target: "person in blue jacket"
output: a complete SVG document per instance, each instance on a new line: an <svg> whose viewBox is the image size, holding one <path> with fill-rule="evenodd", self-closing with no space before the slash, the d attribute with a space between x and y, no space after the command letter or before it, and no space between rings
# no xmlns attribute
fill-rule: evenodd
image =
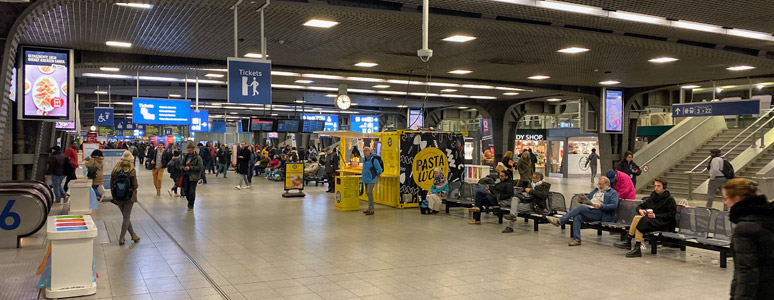
<svg viewBox="0 0 774 300"><path fill-rule="evenodd" d="M571 234L572 240L568 246L577 246L581 245L581 238L580 236L581 224L585 221L615 222L615 218L614 213L618 204L619 195L617 191L610 187L610 181L607 177L603 176L597 181L598 188L593 190L588 196L588 199L581 197L578 200L581 204L572 209L571 211L560 218L552 217L547 217L548 221L557 227L568 223L572 218L572 229Z"/></svg>
<svg viewBox="0 0 774 300"><path fill-rule="evenodd" d="M379 176L383 173L384 169L379 156L371 153L371 147L364 147L363 150L364 157L363 164L361 181L365 186L367 196L369 201L369 205L367 210L362 212L366 215L374 215L374 207L373 190L377 182Z"/></svg>

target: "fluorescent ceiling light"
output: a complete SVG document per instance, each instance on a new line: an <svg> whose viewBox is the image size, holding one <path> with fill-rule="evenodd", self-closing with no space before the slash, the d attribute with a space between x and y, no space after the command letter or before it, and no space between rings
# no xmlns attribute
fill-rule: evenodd
<svg viewBox="0 0 774 300"><path fill-rule="evenodd" d="M507 3L516 4L528 5L535 6L536 4L535 5L536 0L494 0L494 1Z"/></svg>
<svg viewBox="0 0 774 300"><path fill-rule="evenodd" d="M325 97L334 98L338 97L338 95L336 94L326 94Z"/></svg>
<svg viewBox="0 0 774 300"><path fill-rule="evenodd" d="M492 100L497 99L497 97L489 96L470 96L470 98L475 99L479 99Z"/></svg>
<svg viewBox="0 0 774 300"><path fill-rule="evenodd" d="M406 95L406 92L394 91L377 91L377 93L381 94L398 95Z"/></svg>
<svg viewBox="0 0 774 300"><path fill-rule="evenodd" d="M134 77L132 76L116 74L111 74L91 73L83 73L82 76L87 77L101 78L120 79L131 79Z"/></svg>
<svg viewBox="0 0 774 300"><path fill-rule="evenodd" d="M551 76L541 75L536 75L528 77L528 79L536 80L540 80L549 79L550 77Z"/></svg>
<svg viewBox="0 0 774 300"><path fill-rule="evenodd" d="M292 72L278 71L271 71L271 75L276 76L301 76L301 74Z"/></svg>
<svg viewBox="0 0 774 300"><path fill-rule="evenodd" d="M774 41L774 37L772 34L763 32L752 31L748 30L736 29L728 29L727 32L728 35L750 38L762 40Z"/></svg>
<svg viewBox="0 0 774 300"><path fill-rule="evenodd" d="M717 93L719 93L723 91L723 89L719 87L717 88L716 89Z"/></svg>
<svg viewBox="0 0 774 300"><path fill-rule="evenodd" d="M102 95L106 95L109 93L106 91L96 91L93 93Z"/></svg>
<svg viewBox="0 0 774 300"><path fill-rule="evenodd" d="M122 47L127 48L132 46L132 44L127 42L113 41L106 41L105 45L106 44L108 46L118 47Z"/></svg>
<svg viewBox="0 0 774 300"><path fill-rule="evenodd" d="M305 101L303 100L296 100L293 102L298 103L305 103Z"/></svg>
<svg viewBox="0 0 774 300"><path fill-rule="evenodd" d="M271 116L277 116L280 114L274 113L272 113Z"/></svg>
<svg viewBox="0 0 774 300"><path fill-rule="evenodd" d="M426 83L428 86L432 86L449 87L457 87L461 86L459 84L451 83L433 82L428 82Z"/></svg>
<svg viewBox="0 0 774 300"><path fill-rule="evenodd" d="M502 87L496 87L497 90L512 91L526 91L528 90L518 88Z"/></svg>
<svg viewBox="0 0 774 300"><path fill-rule="evenodd" d="M437 97L438 95L439 94L429 93L417 92L413 92L409 94L415 96L420 96Z"/></svg>
<svg viewBox="0 0 774 300"><path fill-rule="evenodd" d="M589 49L588 48L574 47L570 47L568 48L561 49L556 51L562 53L574 54L581 53L589 51Z"/></svg>
<svg viewBox="0 0 774 300"><path fill-rule="evenodd" d="M741 71L755 69L756 67L745 65L739 65L741 66L736 66L728 67L727 70L734 71Z"/></svg>
<svg viewBox="0 0 774 300"><path fill-rule="evenodd" d="M209 74L205 74L204 76L214 78L221 78L225 76L224 74L220 74L208 73Z"/></svg>
<svg viewBox="0 0 774 300"><path fill-rule="evenodd" d="M603 81L599 82L599 84L604 85L615 85L621 83L618 81L613 80L609 80L607 81Z"/></svg>
<svg viewBox="0 0 774 300"><path fill-rule="evenodd" d="M397 80L388 80L389 83L399 84L418 85L424 85L425 83L421 81L417 81Z"/></svg>
<svg viewBox="0 0 774 300"><path fill-rule="evenodd" d="M134 8L138 8L149 9L153 7L154 6L150 4L140 3L115 3L115 5L120 6L130 7Z"/></svg>
<svg viewBox="0 0 774 300"><path fill-rule="evenodd" d="M133 102L112 102L113 105L133 105ZM130 115L129 113L128 115Z"/></svg>
<svg viewBox="0 0 774 300"><path fill-rule="evenodd" d="M463 35L454 35L443 39L443 41L454 42L462 43L471 41L476 39L476 37Z"/></svg>
<svg viewBox="0 0 774 300"><path fill-rule="evenodd" d="M169 94L169 98L170 97L178 98L182 96L179 94Z"/></svg>
<svg viewBox="0 0 774 300"><path fill-rule="evenodd" d="M465 88L478 89L495 89L495 87L494 86L484 85L468 84L464 84L461 86Z"/></svg>
<svg viewBox="0 0 774 300"><path fill-rule="evenodd" d="M460 109L464 109L462 110L467 109L470 107L461 106L456 108Z"/></svg>
<svg viewBox="0 0 774 300"><path fill-rule="evenodd" d="M441 91L442 93L457 92L457 90L455 89L442 89Z"/></svg>
<svg viewBox="0 0 774 300"><path fill-rule="evenodd" d="M448 72L448 73L453 74L459 74L461 75L473 73L472 72L471 70L457 69L458 70L453 70Z"/></svg>
<svg viewBox="0 0 774 300"><path fill-rule="evenodd" d="M111 67L100 67L101 72L102 71L115 72L121 71L120 70L119 68Z"/></svg>
<svg viewBox="0 0 774 300"><path fill-rule="evenodd" d="M353 66L360 67L374 67L378 65L377 63L369 62L361 62L357 63Z"/></svg>
<svg viewBox="0 0 774 300"><path fill-rule="evenodd" d="M401 108L406 108L409 106L405 105L399 105L396 107Z"/></svg>
<svg viewBox="0 0 774 300"><path fill-rule="evenodd" d="M198 82L204 84L216 84L225 85L228 84L224 81L215 80L203 79L198 79ZM197 82L197 79L190 79L190 78L186 80L184 79L179 80L182 82L194 83Z"/></svg>
<svg viewBox="0 0 774 300"><path fill-rule="evenodd" d="M234 114L238 114L238 112L229 112L229 114L236 115Z"/></svg>
<svg viewBox="0 0 774 300"><path fill-rule="evenodd" d="M332 91L336 92L340 89L333 87L327 87L313 86L309 86L306 88L310 90L327 91Z"/></svg>
<svg viewBox="0 0 774 300"><path fill-rule="evenodd" d="M295 83L305 84L309 84L315 82L311 80L296 80Z"/></svg>
<svg viewBox="0 0 774 300"><path fill-rule="evenodd" d="M557 102L562 100L558 98L549 98L547 99L546 100L546 101L551 102Z"/></svg>
<svg viewBox="0 0 774 300"><path fill-rule="evenodd" d="M763 84L759 84L755 86L757 87L756 88L759 90L763 89L765 86Z"/></svg>
<svg viewBox="0 0 774 300"><path fill-rule="evenodd" d="M385 80L383 79L375 78L357 77L348 77L345 79L352 81L371 82L385 82Z"/></svg>
<svg viewBox="0 0 774 300"><path fill-rule="evenodd" d="M272 89L273 88L286 89L302 89L305 87L298 85L279 84L271 84Z"/></svg>
<svg viewBox="0 0 774 300"><path fill-rule="evenodd" d="M728 32L723 27L714 25L695 22L685 21L671 21L672 27L706 32L715 33L725 34Z"/></svg>
<svg viewBox="0 0 774 300"><path fill-rule="evenodd" d="M700 88L700 86L698 85L684 85L680 87L683 89L693 89Z"/></svg>
<svg viewBox="0 0 774 300"><path fill-rule="evenodd" d="M680 59L669 57L657 57L659 58L654 58L649 60L649 62L656 63L664 63L673 62L678 60Z"/></svg>
<svg viewBox="0 0 774 300"><path fill-rule="evenodd" d="M470 97L466 95L450 94L442 94L439 96L443 97L452 98L468 98Z"/></svg>
<svg viewBox="0 0 774 300"><path fill-rule="evenodd" d="M339 24L339 22L333 21L324 20L316 19L312 19L303 24L305 26L323 28L330 28Z"/></svg>
<svg viewBox="0 0 774 300"><path fill-rule="evenodd" d="M607 16L608 12L607 11L597 7L589 6L549 0L545 0L543 1L537 1L535 6L551 9L563 11L593 15L600 16Z"/></svg>
<svg viewBox="0 0 774 300"><path fill-rule="evenodd" d="M228 72L228 70L226 69L217 69L205 68L207 69L202 69L200 70L207 71L224 72Z"/></svg>
<svg viewBox="0 0 774 300"><path fill-rule="evenodd" d="M264 58L262 54L256 53L248 53L243 56L245 57L252 58L256 58L260 59Z"/></svg>
<svg viewBox="0 0 774 300"><path fill-rule="evenodd" d="M182 79L166 77L150 76L139 76L139 80L150 81L158 81L169 82L182 81Z"/></svg>
<svg viewBox="0 0 774 300"><path fill-rule="evenodd" d="M376 91L375 90L361 89L347 89L348 92L359 93L376 93Z"/></svg>
<svg viewBox="0 0 774 300"><path fill-rule="evenodd" d="M508 96L512 96L519 95L519 93L517 92L507 92L503 93L503 95Z"/></svg>
<svg viewBox="0 0 774 300"><path fill-rule="evenodd" d="M670 21L665 18L648 15L634 13L622 11L610 11L608 15L611 18L623 20L627 21L631 21L666 26L670 25Z"/></svg>
<svg viewBox="0 0 774 300"><path fill-rule="evenodd" d="M373 88L381 89L388 88L391 86L389 85L374 85Z"/></svg>
<svg viewBox="0 0 774 300"><path fill-rule="evenodd" d="M337 80L341 80L345 78L342 76L331 75L319 74L303 74L302 77L313 78L322 79Z"/></svg>

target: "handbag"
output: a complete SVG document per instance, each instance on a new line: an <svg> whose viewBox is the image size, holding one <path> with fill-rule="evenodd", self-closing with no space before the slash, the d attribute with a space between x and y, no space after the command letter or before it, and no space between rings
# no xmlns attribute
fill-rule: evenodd
<svg viewBox="0 0 774 300"><path fill-rule="evenodd" d="M183 185L183 176L179 176L175 181L175 186L178 187L182 187Z"/></svg>

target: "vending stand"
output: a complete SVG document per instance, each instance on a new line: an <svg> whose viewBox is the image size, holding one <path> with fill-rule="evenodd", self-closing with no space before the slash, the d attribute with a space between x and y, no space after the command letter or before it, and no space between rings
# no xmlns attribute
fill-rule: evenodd
<svg viewBox="0 0 774 300"><path fill-rule="evenodd" d="M45 262L46 266L40 278L38 286L45 289L45 298L62 298L82 296L95 294L97 289L93 249L93 240L97 235L97 229L90 215L65 215L63 216L49 216L47 222L47 237L50 241L50 251Z"/></svg>

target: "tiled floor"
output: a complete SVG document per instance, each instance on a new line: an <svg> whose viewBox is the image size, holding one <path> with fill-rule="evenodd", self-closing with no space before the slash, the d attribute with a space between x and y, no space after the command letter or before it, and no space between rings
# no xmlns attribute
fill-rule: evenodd
<svg viewBox="0 0 774 300"><path fill-rule="evenodd" d="M691 249L684 253L674 249L662 249L657 256L646 254L640 259L626 259L621 250L611 246L617 236L597 236L594 231L584 231L583 247L567 247L569 229L562 231L550 225L542 225L539 233L532 232L532 224L517 222L516 233L502 234L494 216L484 216L482 225L468 225L468 211L454 208L450 215L421 215L417 209L400 210L378 205L375 215L368 217L358 212L335 211L332 194L324 194L325 187L308 187L306 198L281 198L282 184L255 177L253 188L240 191L233 189L238 177L220 178L208 176L209 184L199 186L195 212L187 212L184 199L155 195L149 171L140 170L140 205L134 208L133 223L142 241L118 247L117 240L120 218L117 207L109 203L101 203L96 219L104 222L103 243L95 243L99 291L92 299L223 299L221 291L231 299L620 299L726 299L734 266L731 261L728 269L718 268L717 253ZM587 179L550 179L554 190L564 193L568 200L572 194L591 190ZM43 253L38 247L31 246L20 250L0 250L0 270L7 268L9 255L30 257L38 262ZM34 285L30 275L24 285ZM172 181L168 179L164 183L168 188Z"/></svg>

